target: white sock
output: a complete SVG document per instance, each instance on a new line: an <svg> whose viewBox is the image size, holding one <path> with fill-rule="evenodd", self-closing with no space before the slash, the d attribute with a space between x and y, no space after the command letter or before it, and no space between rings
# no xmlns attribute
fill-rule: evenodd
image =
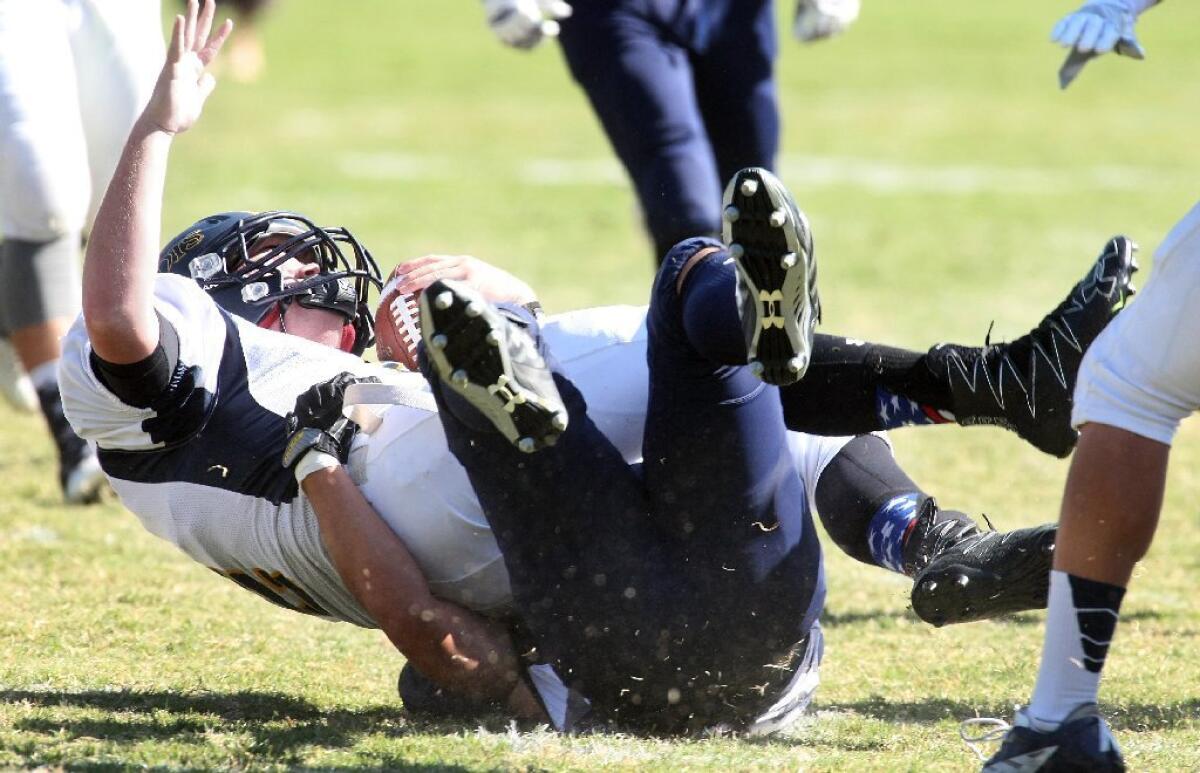
<svg viewBox="0 0 1200 773"><path fill-rule="evenodd" d="M1037 730L1052 730L1078 705L1096 702L1101 673L1116 624L1123 588L1053 570L1051 574L1048 611L1042 659L1037 681L1027 714Z"/></svg>
<svg viewBox="0 0 1200 773"><path fill-rule="evenodd" d="M53 386L57 387L57 371L60 360L57 358L41 364L32 369L28 374L35 388L40 390Z"/></svg>

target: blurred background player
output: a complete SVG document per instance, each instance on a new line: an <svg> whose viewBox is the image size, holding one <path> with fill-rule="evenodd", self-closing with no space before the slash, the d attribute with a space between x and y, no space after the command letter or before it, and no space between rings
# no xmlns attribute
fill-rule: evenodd
<svg viewBox="0 0 1200 773"><path fill-rule="evenodd" d="M238 82L250 83L258 80L266 67L266 55L261 33L262 18L267 8L273 4L273 0L219 0L218 5L226 11L232 11L237 21L236 29L231 38L224 59L228 66L229 75Z"/></svg>
<svg viewBox="0 0 1200 773"><path fill-rule="evenodd" d="M483 0L490 27L505 44L527 50L546 37L557 35L572 75L586 93L616 153L631 178L659 261L681 239L719 232L722 183L744 166L773 167L779 143L780 125L774 71L777 44L772 0L581 0ZM805 42L839 33L858 16L859 0L802 0L797 4L794 33Z"/></svg>
<svg viewBox="0 0 1200 773"><path fill-rule="evenodd" d="M103 479L93 452L73 433L63 417L56 376L61 337L80 310L79 251L130 128L149 95L163 55L159 0L6 0L0 4L0 234L4 235L0 252L0 333L16 353L11 365L0 374L17 403L28 405L29 385L36 389L36 401L47 419L60 457L60 482L67 502L84 502L96 498ZM32 384L22 383L24 369Z"/></svg>

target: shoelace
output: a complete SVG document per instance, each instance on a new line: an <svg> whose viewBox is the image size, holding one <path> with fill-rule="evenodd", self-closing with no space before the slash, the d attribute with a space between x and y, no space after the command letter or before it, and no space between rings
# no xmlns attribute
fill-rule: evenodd
<svg viewBox="0 0 1200 773"><path fill-rule="evenodd" d="M970 535L972 531L978 531L978 527L973 523L967 523L951 520L947 520L935 526L931 534L938 548L933 555L937 555L944 550L954 546ZM957 527L957 533L949 534Z"/></svg>
<svg viewBox="0 0 1200 773"><path fill-rule="evenodd" d="M980 762L986 762L988 758L987 754L981 750L981 745L1001 741L1012 727L1007 721L997 718L976 717L962 720L959 726L960 739L976 756ZM975 735L968 735L972 728L990 728L978 731Z"/></svg>

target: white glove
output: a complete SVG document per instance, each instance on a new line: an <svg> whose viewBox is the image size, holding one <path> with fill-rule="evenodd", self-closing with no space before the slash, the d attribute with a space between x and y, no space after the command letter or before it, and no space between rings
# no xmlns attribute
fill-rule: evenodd
<svg viewBox="0 0 1200 773"><path fill-rule="evenodd" d="M569 17L572 12L571 6L563 0L483 0L487 21L494 34L505 44L520 49L530 49L536 46L546 37L556 37L559 31L558 21Z"/></svg>
<svg viewBox="0 0 1200 773"><path fill-rule="evenodd" d="M860 0L797 0L793 28L793 34L796 39L805 43L821 40L841 33L857 19L860 12Z"/></svg>
<svg viewBox="0 0 1200 773"><path fill-rule="evenodd" d="M1145 52L1136 38L1134 27L1138 15L1158 0L1090 0L1074 12L1061 19L1052 30L1051 40L1064 47L1071 48L1081 53L1098 55L1115 50L1119 54L1138 59L1145 58Z"/></svg>

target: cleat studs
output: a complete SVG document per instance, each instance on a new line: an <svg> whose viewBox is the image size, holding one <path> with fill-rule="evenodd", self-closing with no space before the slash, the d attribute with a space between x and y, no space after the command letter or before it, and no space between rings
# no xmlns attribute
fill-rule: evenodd
<svg viewBox="0 0 1200 773"><path fill-rule="evenodd" d="M486 342L491 345L496 346L500 345L500 338L498 334L495 330L489 330L485 338Z"/></svg>
<svg viewBox="0 0 1200 773"><path fill-rule="evenodd" d="M723 214L725 220L730 223L736 222L740 216L740 211L736 206L730 205L725 208Z"/></svg>
<svg viewBox="0 0 1200 773"><path fill-rule="evenodd" d="M444 349L448 343L447 337L443 334L435 334L430 340L430 345L436 349Z"/></svg>
<svg viewBox="0 0 1200 773"><path fill-rule="evenodd" d="M745 249L740 243L731 243L728 248L729 255L735 259L735 260L740 259L745 255Z"/></svg>
<svg viewBox="0 0 1200 773"><path fill-rule="evenodd" d="M790 372L794 374L799 374L804 370L807 364L806 359L800 356L796 356L789 359L787 363L787 367Z"/></svg>
<svg viewBox="0 0 1200 773"><path fill-rule="evenodd" d="M482 305L475 301L468 303L465 309L466 316L471 317L479 317L482 313L483 309Z"/></svg>
<svg viewBox="0 0 1200 773"><path fill-rule="evenodd" d="M460 387L467 385L468 381L468 376L465 370L457 369L451 375L451 383Z"/></svg>
<svg viewBox="0 0 1200 773"><path fill-rule="evenodd" d="M779 228L783 227L787 221L787 213L785 209L781 208L773 211L769 217L769 223L772 227Z"/></svg>
<svg viewBox="0 0 1200 773"><path fill-rule="evenodd" d="M797 256L795 252L790 252L781 257L780 264L781 268L785 270L790 269L796 265L797 261Z"/></svg>
<svg viewBox="0 0 1200 773"><path fill-rule="evenodd" d="M536 449L536 441L531 437L521 437L517 443L517 448L524 453L533 453Z"/></svg>
<svg viewBox="0 0 1200 773"><path fill-rule="evenodd" d="M566 431L568 423L566 418L560 414L555 414L551 421L551 426L559 432Z"/></svg>
<svg viewBox="0 0 1200 773"><path fill-rule="evenodd" d="M761 378L765 371L765 367L761 361L753 360L749 362L749 368L752 374Z"/></svg>
<svg viewBox="0 0 1200 773"><path fill-rule="evenodd" d="M742 180L739 187L740 193L744 196L749 197L754 195L758 192L759 184L757 180L752 178L747 177Z"/></svg>
<svg viewBox="0 0 1200 773"><path fill-rule="evenodd" d="M436 296L434 300L435 307L440 310L447 310L453 303L454 297L452 292L448 291L444 291Z"/></svg>

